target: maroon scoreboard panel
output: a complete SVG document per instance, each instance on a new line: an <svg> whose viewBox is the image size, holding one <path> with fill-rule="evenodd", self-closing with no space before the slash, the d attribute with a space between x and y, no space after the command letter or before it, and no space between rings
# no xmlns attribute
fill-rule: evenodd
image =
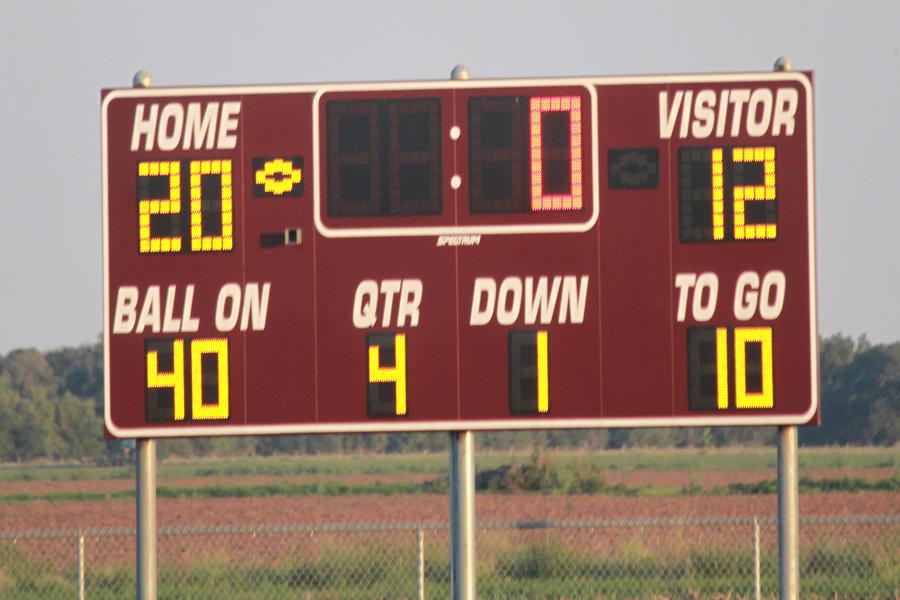
<svg viewBox="0 0 900 600"><path fill-rule="evenodd" d="M806 424L818 418L817 324L815 311L813 121L811 73L763 74L109 90L102 95L106 426L114 436L140 437L287 433L532 428Z"/></svg>

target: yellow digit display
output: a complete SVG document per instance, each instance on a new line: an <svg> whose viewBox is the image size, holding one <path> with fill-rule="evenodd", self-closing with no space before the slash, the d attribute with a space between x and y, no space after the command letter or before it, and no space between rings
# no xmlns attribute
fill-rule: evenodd
<svg viewBox="0 0 900 600"><path fill-rule="evenodd" d="M778 202L776 187L776 148L772 146L706 147L684 147L679 149L679 237L682 242L777 240Z"/></svg>
<svg viewBox="0 0 900 600"><path fill-rule="evenodd" d="M181 176L180 163L176 161L143 161L138 164L139 187L139 252L147 253L181 252L182 241L180 236L166 237L154 237L151 232L151 220L154 215L177 215L181 210ZM168 196L164 198L140 198L143 195L154 195L149 190L149 186L143 188L140 183L148 181L148 177L167 177Z"/></svg>
<svg viewBox="0 0 900 600"><path fill-rule="evenodd" d="M723 150L720 148L714 148L711 153L712 189L712 199L713 239L720 240L724 239L724 209L723 156Z"/></svg>
<svg viewBox="0 0 900 600"><path fill-rule="evenodd" d="M233 221L232 166L231 160L196 160L190 162L190 213L191 251L214 251L231 250L233 246ZM218 175L220 179L219 191L220 195L221 235L203 235L203 219L204 209L203 188L202 184L204 175Z"/></svg>
<svg viewBox="0 0 900 600"><path fill-rule="evenodd" d="M508 333L508 384L509 410L511 414L522 415L549 414L549 408L549 335L547 330L515 330Z"/></svg>
<svg viewBox="0 0 900 600"><path fill-rule="evenodd" d="M159 373L159 352L155 350L148 351L146 355L147 377L147 388L172 388L174 398L174 420L181 420L185 419L185 409L184 360L184 341L179 339L172 342L173 365L173 371Z"/></svg>
<svg viewBox="0 0 900 600"><path fill-rule="evenodd" d="M721 410L727 409L729 404L728 385L728 333L727 328L721 327L716 328L716 359L717 381L717 408Z"/></svg>
<svg viewBox="0 0 900 600"><path fill-rule="evenodd" d="M220 339L200 339L191 341L191 359L192 415L194 419L205 420L221 420L228 419L229 413L228 358L228 340ZM216 375L217 383L217 396L215 404L204 403L203 392L204 375L202 358L203 354L215 354L217 361Z"/></svg>
<svg viewBox="0 0 900 600"><path fill-rule="evenodd" d="M773 327L693 327L688 329L688 392L689 409L693 411L723 411L731 409L775 409L774 386L773 340Z"/></svg>
<svg viewBox="0 0 900 600"><path fill-rule="evenodd" d="M549 394L548 371L548 338L547 331L538 331L536 334L537 358L537 408L539 413L547 413L549 410Z"/></svg>
<svg viewBox="0 0 900 600"><path fill-rule="evenodd" d="M393 404L393 414L399 416L405 415L407 411L407 381L406 358L406 343L405 334L383 335L370 336L368 347L368 381L370 385L370 412L376 415L382 415L383 408L374 405L384 404L376 391L373 398L373 391L378 389L377 384L389 383L394 385ZM382 355L383 345L388 349L391 341L393 346L394 360L394 366L383 366ZM386 337L391 338L383 343L378 342Z"/></svg>
<svg viewBox="0 0 900 600"><path fill-rule="evenodd" d="M737 327L735 331L735 404L738 409L753 408L774 408L772 349L772 329L768 327ZM751 393L747 391L747 362L746 350L749 343L760 343L761 359L760 377L761 381L761 392Z"/></svg>
<svg viewBox="0 0 900 600"><path fill-rule="evenodd" d="M775 172L775 147L746 147L734 148L732 152L733 163L763 163L764 185L737 185L733 187L734 217L734 238L738 240L747 239L775 239L777 235L777 225L773 223L746 223L745 202L750 201L774 201L776 197Z"/></svg>
<svg viewBox="0 0 900 600"><path fill-rule="evenodd" d="M186 250L193 252L229 251L233 249L234 229L232 161L227 159L215 160L170 161L142 161L138 163L137 180L139 250L140 254L155 253L177 253ZM189 206L183 206L182 172L189 172ZM204 184L204 178L217 178L215 185ZM189 226L184 225L187 216L182 213L184 208L189 214ZM185 242L189 235L190 243Z"/></svg>
<svg viewBox="0 0 900 600"><path fill-rule="evenodd" d="M145 397L147 420L157 422L207 420L227 420L229 416L230 395L229 386L229 349L228 340L224 338L208 338L192 339L176 338L160 339L156 338L145 341L146 375ZM167 365L171 363L171 371L160 371L160 363ZM191 379L186 386L186 375Z"/></svg>

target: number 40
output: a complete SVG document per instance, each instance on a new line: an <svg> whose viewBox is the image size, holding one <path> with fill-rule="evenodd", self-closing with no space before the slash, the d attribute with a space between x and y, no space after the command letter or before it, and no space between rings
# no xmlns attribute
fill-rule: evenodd
<svg viewBox="0 0 900 600"><path fill-rule="evenodd" d="M202 338L188 340L190 356L190 379L191 419L196 420L224 420L229 418L228 355L228 340L223 338ZM171 389L173 394L174 420L181 421L186 419L185 350L185 339L171 339L171 371L159 371L161 344L169 340L149 340L153 345L148 347L146 354L146 384L147 392L158 389ZM217 391L215 402L204 402L204 356L215 356L216 374L215 384ZM165 354L170 354L166 348Z"/></svg>

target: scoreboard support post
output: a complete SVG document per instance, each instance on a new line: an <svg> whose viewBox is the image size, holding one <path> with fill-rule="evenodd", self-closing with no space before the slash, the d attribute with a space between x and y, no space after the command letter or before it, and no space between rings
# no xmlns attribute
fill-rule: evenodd
<svg viewBox="0 0 900 600"><path fill-rule="evenodd" d="M157 441L152 438L137 439L136 468L136 596L139 600L157 600L157 514L156 509L157 487ZM150 88L153 80L148 72L141 70L133 76L133 88Z"/></svg>
<svg viewBox="0 0 900 600"><path fill-rule="evenodd" d="M779 598L790 600L799 599L799 539L798 464L798 429L796 424L778 427L778 472L777 483L778 505L779 575ZM774 71L790 71L794 69L789 58L782 56L777 59L774 65Z"/></svg>
<svg viewBox="0 0 900 600"><path fill-rule="evenodd" d="M451 431L449 435L450 453L450 479L449 483L451 522L451 599L456 600L476 600L475 555L475 484L474 433L470 431ZM451 71L451 80L467 80L470 76L468 69L463 65L458 65Z"/></svg>
<svg viewBox="0 0 900 600"><path fill-rule="evenodd" d="M155 439L138 439L137 444L136 469L136 517L137 525L136 540L137 548L136 597L140 600L157 600L157 523L156 514L157 456Z"/></svg>
<svg viewBox="0 0 900 600"><path fill-rule="evenodd" d="M449 434L450 446L450 479L449 483L451 522L451 587L453 600L475 600L476 581L475 576L475 494L474 433L470 431L456 431Z"/></svg>
<svg viewBox="0 0 900 600"><path fill-rule="evenodd" d="M796 426L781 426L778 431L778 472L777 483L778 505L779 577L779 597L788 600L796 600L799 596L799 521L798 490L798 430Z"/></svg>

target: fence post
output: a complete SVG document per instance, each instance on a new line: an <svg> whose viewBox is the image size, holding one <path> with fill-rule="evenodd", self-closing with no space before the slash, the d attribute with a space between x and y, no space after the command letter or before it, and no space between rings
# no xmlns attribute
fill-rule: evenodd
<svg viewBox="0 0 900 600"><path fill-rule="evenodd" d="M761 579L760 556L760 532L758 519L755 515L753 518L752 535L753 569L754 599L761 600Z"/></svg>
<svg viewBox="0 0 900 600"><path fill-rule="evenodd" d="M77 564L78 586L78 600L85 600L85 567L84 544L84 535L82 531L79 530L77 540Z"/></svg>
<svg viewBox="0 0 900 600"><path fill-rule="evenodd" d="M416 594L417 600L425 600L425 570L424 547L424 532L420 527L416 533L416 554L417 576L417 587Z"/></svg>

